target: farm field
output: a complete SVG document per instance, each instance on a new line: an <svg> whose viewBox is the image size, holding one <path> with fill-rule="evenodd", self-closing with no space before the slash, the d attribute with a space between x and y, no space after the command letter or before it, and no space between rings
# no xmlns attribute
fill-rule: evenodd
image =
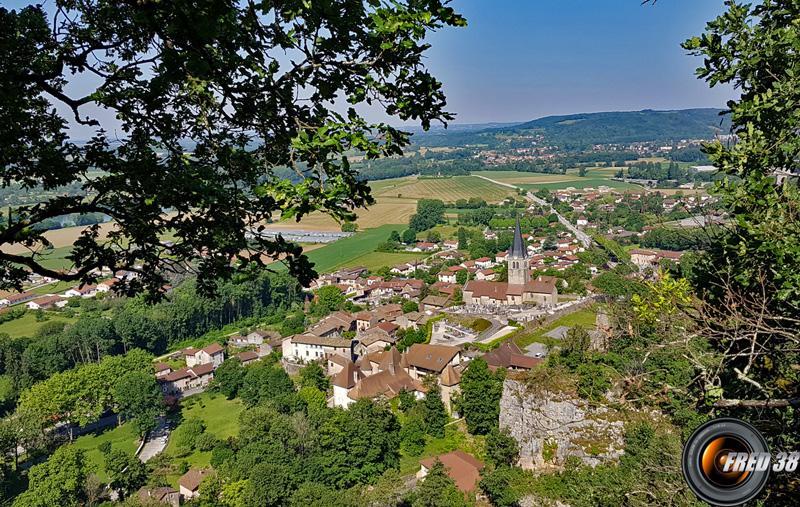
<svg viewBox="0 0 800 507"><path fill-rule="evenodd" d="M71 247L75 240L77 240L83 230L87 229L90 226L78 226L74 227L70 227L54 230L44 232L44 237L51 243L56 251L64 247ZM8 253L17 254L30 252L27 248L20 244L5 245L2 250ZM99 238L104 240L115 225L114 222L107 222L99 225Z"/></svg>
<svg viewBox="0 0 800 507"><path fill-rule="evenodd" d="M308 254L309 260L315 264L315 268L319 274L333 271L344 266L353 266L353 260L357 258L374 252L378 245L386 241L393 230L401 232L408 226L404 224L387 224L375 228L360 232L355 235L314 250ZM286 269L279 266L279 270ZM394 217L386 217L391 220Z"/></svg>
<svg viewBox="0 0 800 507"><path fill-rule="evenodd" d="M426 254L409 252L410 253L397 253L372 252L353 258L341 265L341 267L346 267L363 266L372 271L380 268L384 266L392 267L400 264L425 258Z"/></svg>
<svg viewBox="0 0 800 507"><path fill-rule="evenodd" d="M644 190L643 186L601 178L592 178L587 176L582 178L578 177L572 180L557 182L549 182L538 184L520 184L519 186L528 190L535 191L539 189L545 188L549 190L558 190L573 187L577 189L581 189L590 187L595 188L601 186L605 186L620 190Z"/></svg>
<svg viewBox="0 0 800 507"><path fill-rule="evenodd" d="M468 199L472 197L479 197L489 202L498 202L509 196L515 195L513 189L497 185L483 179L473 176L455 176L447 178L406 178L395 180L396 184L393 185L385 181L378 186L373 188L373 192L376 197L391 197L416 200L425 198L440 199L446 202L453 202L459 199Z"/></svg>
<svg viewBox="0 0 800 507"><path fill-rule="evenodd" d="M11 338L19 338L24 336L33 337L40 327L47 322L60 322L72 323L77 319L60 316L56 316L52 313L47 313L49 320L40 322L36 321L35 315L32 311L28 311L22 317L0 324L0 334L6 333Z"/></svg>
<svg viewBox="0 0 800 507"><path fill-rule="evenodd" d="M400 199L389 197L381 197L376 199L376 203L365 210L361 209L357 210L357 223L360 229L368 229L383 225L390 221L397 223L407 222L411 215L415 213L416 207L416 200ZM269 230L284 230L297 229L319 231L339 231L341 226L334 219L320 212L315 212L306 216L299 222L290 219L271 224L265 227ZM388 181L400 181L398 180L384 180Z"/></svg>
<svg viewBox="0 0 800 507"><path fill-rule="evenodd" d="M99 446L105 442L110 442L113 450L120 450L132 455L135 452L139 442L139 438L132 424L126 423L98 434L88 434L77 438L72 445L76 448L84 450L87 461L93 465L96 473L101 480L108 481L108 476L105 469L105 460Z"/></svg>
<svg viewBox="0 0 800 507"><path fill-rule="evenodd" d="M561 174L550 174L516 171L478 171L471 174L481 176L505 183L514 184L531 184L555 182L570 181L578 178L577 175Z"/></svg>

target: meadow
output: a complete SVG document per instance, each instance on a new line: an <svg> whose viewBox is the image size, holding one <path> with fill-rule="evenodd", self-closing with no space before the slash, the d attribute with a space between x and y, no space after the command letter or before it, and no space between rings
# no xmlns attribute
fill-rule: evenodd
<svg viewBox="0 0 800 507"><path fill-rule="evenodd" d="M560 326L572 327L580 325L587 331L595 327L596 315L595 311L591 309L582 309L564 316L538 329L531 333L521 333L514 337L514 342L522 349L530 345L535 342L542 343L550 346L559 344L561 341L544 336L548 332Z"/></svg>
<svg viewBox="0 0 800 507"><path fill-rule="evenodd" d="M179 418L182 422L191 419L200 419L205 425L205 431L220 440L225 440L230 437L239 435L239 415L244 409L243 403L238 399L229 400L220 394L205 392L182 400ZM178 456L177 446L171 437L164 452L175 463L185 461L191 468L202 468L210 466L211 451L204 451L195 450L185 456ZM168 480L173 487L177 487L177 482L181 474L168 474Z"/></svg>
<svg viewBox="0 0 800 507"><path fill-rule="evenodd" d="M41 326L48 322L61 322L72 323L77 319L60 316L56 317L53 313L46 313L48 320L44 321L37 321L34 312L28 311L20 318L8 321L0 324L0 334L7 334L10 338L33 337Z"/></svg>
<svg viewBox="0 0 800 507"><path fill-rule="evenodd" d="M379 245L387 241L392 231L402 232L408 226L404 224L388 224L360 232L350 237L342 239L309 252L307 256L319 274L333 271L341 267L358 265L357 258L374 252ZM286 269L281 266L276 269L281 270Z"/></svg>
<svg viewBox="0 0 800 507"><path fill-rule="evenodd" d="M76 448L84 450L86 459L93 467L95 472L102 481L108 481L108 475L105 469L105 460L99 446L105 442L111 442L112 449L121 451L132 455L137 449L139 442L139 438L133 425L129 423L125 423L112 429L109 429L97 434L88 434L77 438L71 445Z"/></svg>

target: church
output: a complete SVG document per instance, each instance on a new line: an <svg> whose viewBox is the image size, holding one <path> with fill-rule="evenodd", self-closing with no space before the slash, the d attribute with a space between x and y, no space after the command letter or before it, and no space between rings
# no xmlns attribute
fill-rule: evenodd
<svg viewBox="0 0 800 507"><path fill-rule="evenodd" d="M507 257L508 282L497 282L481 280L472 280L467 282L463 289L463 298L466 305L506 306L532 304L545 305L555 305L557 301L557 292L554 277L540 277L536 280L531 280L530 270L527 249L522 237L519 218L517 218L512 245Z"/></svg>

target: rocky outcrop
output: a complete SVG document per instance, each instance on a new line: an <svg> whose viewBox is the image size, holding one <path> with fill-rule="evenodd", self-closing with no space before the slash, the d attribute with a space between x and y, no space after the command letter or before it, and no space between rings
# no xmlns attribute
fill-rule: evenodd
<svg viewBox="0 0 800 507"><path fill-rule="evenodd" d="M506 379L500 405L500 428L507 428L520 445L520 464L523 468L543 470L562 466L571 455L589 465L594 466L604 462L616 461L623 452L623 422L619 413L606 407L590 406L587 401L569 394L533 389L520 380Z"/></svg>

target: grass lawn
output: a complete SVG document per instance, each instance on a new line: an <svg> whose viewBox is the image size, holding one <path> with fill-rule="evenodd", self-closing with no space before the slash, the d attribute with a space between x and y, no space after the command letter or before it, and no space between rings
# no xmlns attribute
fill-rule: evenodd
<svg viewBox="0 0 800 507"><path fill-rule="evenodd" d="M193 418L202 420L206 427L206 431L221 440L238 435L239 429L239 415L244 408L240 399L228 400L222 395L207 392L199 395L193 396L182 401L181 415L184 420ZM186 461L191 468L201 468L210 466L211 452L202 452L195 450L187 456L178 457L174 440L170 439L164 454L171 457L174 464ZM168 474L168 480L173 487L177 487L177 482L181 474Z"/></svg>
<svg viewBox="0 0 800 507"><path fill-rule="evenodd" d="M98 447L105 442L111 442L112 449L120 450L133 455L140 441L132 424L128 423L105 431L99 434L90 434L84 435L76 439L72 445L77 448L85 450L87 461L94 465L97 474L102 481L109 480L104 467L104 458Z"/></svg>
<svg viewBox="0 0 800 507"><path fill-rule="evenodd" d="M580 325L587 329L594 328L596 316L596 312L592 309L582 309L570 314L566 315L531 333L521 333L514 338L515 343L522 349L535 342L543 343L550 346L559 343L561 341L544 336L544 334L560 326L572 327L578 325Z"/></svg>
<svg viewBox="0 0 800 507"><path fill-rule="evenodd" d="M61 321L69 323L73 323L76 319L61 316L55 313L46 312L49 318L47 321L37 322L33 312L27 311L22 317L0 324L0 334L4 333L8 334L10 338L19 338L24 336L31 337L35 334L38 329L47 322L56 321Z"/></svg>
<svg viewBox="0 0 800 507"><path fill-rule="evenodd" d="M445 437L438 439L427 436L426 446L420 456L408 456L401 451L400 468L400 474L405 475L412 474L419 470L421 460L425 458L440 455L455 450L461 450L486 463L485 436L475 436L468 434L464 421L462 420L446 426Z"/></svg>

